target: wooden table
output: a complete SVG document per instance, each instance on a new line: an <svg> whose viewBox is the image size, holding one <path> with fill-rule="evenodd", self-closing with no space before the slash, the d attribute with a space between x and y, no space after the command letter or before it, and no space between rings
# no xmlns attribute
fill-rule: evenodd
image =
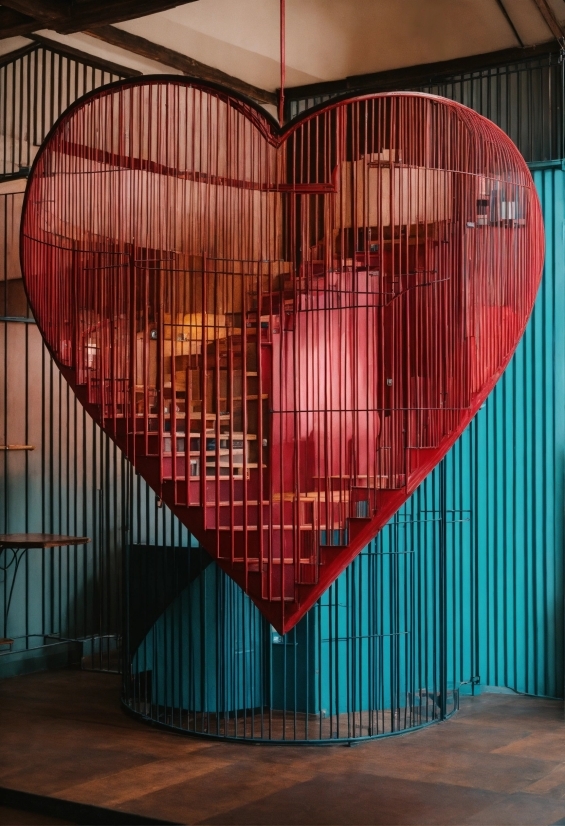
<svg viewBox="0 0 565 826"><path fill-rule="evenodd" d="M7 550L11 550L13 554L12 560L6 565L0 565L0 570L7 571L15 562L15 566L4 615L6 625L14 588L15 581L19 565L26 551L32 549L44 549L60 547L82 545L90 542L89 537L83 537L35 533L0 535L0 555ZM18 551L22 552L18 557ZM10 640L10 644L14 641Z"/></svg>
<svg viewBox="0 0 565 826"><path fill-rule="evenodd" d="M82 537L34 533L25 534L21 533L15 534L0 535L0 551L6 548L19 549L39 549L79 545L89 543L90 539L87 537Z"/></svg>

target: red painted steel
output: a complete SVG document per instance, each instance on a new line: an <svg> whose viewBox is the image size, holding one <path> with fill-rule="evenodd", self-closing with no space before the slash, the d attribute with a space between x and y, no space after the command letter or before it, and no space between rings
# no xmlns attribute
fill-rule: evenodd
<svg viewBox="0 0 565 826"><path fill-rule="evenodd" d="M280 124L284 124L284 119L285 99L284 95L286 67L285 58L285 0L280 0L280 20L279 24L280 44L280 83L278 107L279 119Z"/></svg>
<svg viewBox="0 0 565 826"><path fill-rule="evenodd" d="M458 103L414 93L370 95L329 105L282 130L252 105L224 91L182 79L146 78L117 84L82 100L60 119L37 158L28 187L22 229L22 261L29 298L46 343L84 406L125 452L140 473L280 632L289 630L395 512L459 436L500 376L522 333L535 298L543 261L543 230L539 204L528 169L514 145L496 126Z"/></svg>

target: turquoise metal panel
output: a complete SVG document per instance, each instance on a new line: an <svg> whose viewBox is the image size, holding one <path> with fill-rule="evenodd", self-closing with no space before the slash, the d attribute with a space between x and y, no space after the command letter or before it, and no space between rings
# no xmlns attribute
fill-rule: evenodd
<svg viewBox="0 0 565 826"><path fill-rule="evenodd" d="M447 687L481 685L504 687L541 696L562 697L564 681L563 541L565 454L565 178L562 161L531 165L543 209L546 235L546 258L542 285L527 330L501 380L460 440L392 521L320 600L319 641L320 664L311 662L329 677L320 694L321 706L339 714L351 707L351 670L346 667L345 651L350 647L356 620L364 633L372 610L378 610L381 620L379 633L385 635L419 629L419 638L409 642L421 652L414 675L405 677L401 648L374 663L365 649L366 667L398 669L397 675L385 675L384 684L411 684L415 689L439 684L439 657L444 656ZM412 552L419 588L415 619L403 613L402 590L415 574L403 569L402 556ZM396 559L396 585L401 591L392 598L390 573L383 568L377 577L361 570L368 560L387 559ZM429 624L440 624L443 611L443 637L432 634L437 650L429 650ZM343 647L342 668L332 665L330 656L338 657ZM405 629L388 627L401 615ZM366 689L371 680L361 679L355 690ZM444 524L444 552L441 548L440 524ZM380 702L386 707L392 701L389 695ZM358 695L359 708L369 698ZM442 473L446 492L441 495ZM378 594L370 589L378 581ZM358 617L360 603L366 607ZM298 691L298 709L303 708Z"/></svg>
<svg viewBox="0 0 565 826"><path fill-rule="evenodd" d="M201 713L227 713L261 706L264 701L264 667L261 646L263 638L261 617L248 597L225 576L216 565L210 565L171 603L147 635L133 658L133 673L151 672L151 696L167 718L186 710ZM223 645L216 645L219 637Z"/></svg>
<svg viewBox="0 0 565 826"><path fill-rule="evenodd" d="M544 277L530 323L509 367L471 426L471 437L476 449L468 455L469 473L476 478L472 507L478 572L477 597L479 675L482 684L501 686L536 695L563 696L563 486L565 446L565 336L564 173L560 164L534 165L533 174L543 208L546 237L546 256Z"/></svg>
<svg viewBox="0 0 565 826"><path fill-rule="evenodd" d="M439 485L440 474L445 473L446 577L445 601L448 684L472 683L511 688L520 692L562 698L564 681L564 621L563 544L565 453L565 176L562 161L533 165L532 170L544 213L546 244L544 277L530 322L509 366L486 403L444 461L414 495L438 508L433 492ZM438 553L436 537L422 536L421 556Z"/></svg>

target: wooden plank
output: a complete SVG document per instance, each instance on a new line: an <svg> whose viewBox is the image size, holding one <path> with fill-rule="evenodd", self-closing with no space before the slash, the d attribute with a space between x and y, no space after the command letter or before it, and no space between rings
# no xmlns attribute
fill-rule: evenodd
<svg viewBox="0 0 565 826"><path fill-rule="evenodd" d="M70 33L83 30L90 26L104 25L138 18L170 9L189 3L195 2L195 0L117 0L105 0L105 2L79 4L75 3L71 14L57 26L57 31L64 33Z"/></svg>
<svg viewBox="0 0 565 826"><path fill-rule="evenodd" d="M547 0L534 0L537 7L546 24L560 45L563 44L565 37L565 31L557 19Z"/></svg>
<svg viewBox="0 0 565 826"><path fill-rule="evenodd" d="M519 45L519 46L523 48L525 44L522 40L510 15L505 5L504 4L503 0L495 0L499 8Z"/></svg>
<svg viewBox="0 0 565 826"><path fill-rule="evenodd" d="M34 19L38 22L37 29L47 27L62 33L69 33L81 31L90 26L110 24L144 16L176 7L192 0L102 0L96 3L73 3L62 0L4 0L1 5L21 14Z"/></svg>
<svg viewBox="0 0 565 826"><path fill-rule="evenodd" d="M90 543L90 538L86 537L33 533L25 534L21 534L16 534L0 535L0 548L40 549L44 548L61 547L69 545L78 545Z"/></svg>
<svg viewBox="0 0 565 826"><path fill-rule="evenodd" d="M229 89L246 96L260 103L265 103L276 105L277 97L275 93L257 87L187 56L138 36L111 26L97 26L86 29L86 33L103 41L125 49L131 52L179 70L185 74L199 79L219 84Z"/></svg>
<svg viewBox="0 0 565 826"><path fill-rule="evenodd" d="M2 0L2 6L7 7L21 14L30 16L38 21L47 23L56 21L67 15L70 9L70 4L61 0L21 0Z"/></svg>
<svg viewBox="0 0 565 826"><path fill-rule="evenodd" d="M12 444L7 445L0 445L0 450L6 451L11 450L9 451L16 450L34 450L34 445Z"/></svg>
<svg viewBox="0 0 565 826"><path fill-rule="evenodd" d="M24 36L32 32L41 27L36 18L19 12L2 5L0 8L0 39L4 39L17 36Z"/></svg>

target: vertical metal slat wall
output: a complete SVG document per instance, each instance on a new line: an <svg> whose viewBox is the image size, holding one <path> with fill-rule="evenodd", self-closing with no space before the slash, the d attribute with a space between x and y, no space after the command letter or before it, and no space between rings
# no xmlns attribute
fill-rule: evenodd
<svg viewBox="0 0 565 826"><path fill-rule="evenodd" d="M530 324L510 366L468 430L446 459L449 491L456 491L464 479L472 480L468 502L476 562L476 614L473 636L476 653L476 679L484 685L503 686L531 694L562 697L564 686L563 490L565 467L565 418L562 402L565 390L565 283L564 214L565 182L563 170L564 145L563 116L564 109L563 64L557 51L544 56L500 66L493 66L410 88L460 101L492 120L510 135L530 165L543 208L546 237L546 257L543 281ZM293 117L330 96L291 100L290 111ZM460 465L458 473L452 468L455 461Z"/></svg>
<svg viewBox="0 0 565 826"><path fill-rule="evenodd" d="M19 569L8 551L0 561L0 636L14 639L11 652L4 647L3 674L34 665L16 654L67 640L82 640L83 665L105 669L118 669L117 645L121 621L121 494L122 456L81 408L47 352L27 306L19 265L19 225L27 172L42 141L59 115L79 96L127 74L34 43L0 59L0 445L0 533L35 532L87 536L92 540L87 546L29 551L23 555Z"/></svg>

